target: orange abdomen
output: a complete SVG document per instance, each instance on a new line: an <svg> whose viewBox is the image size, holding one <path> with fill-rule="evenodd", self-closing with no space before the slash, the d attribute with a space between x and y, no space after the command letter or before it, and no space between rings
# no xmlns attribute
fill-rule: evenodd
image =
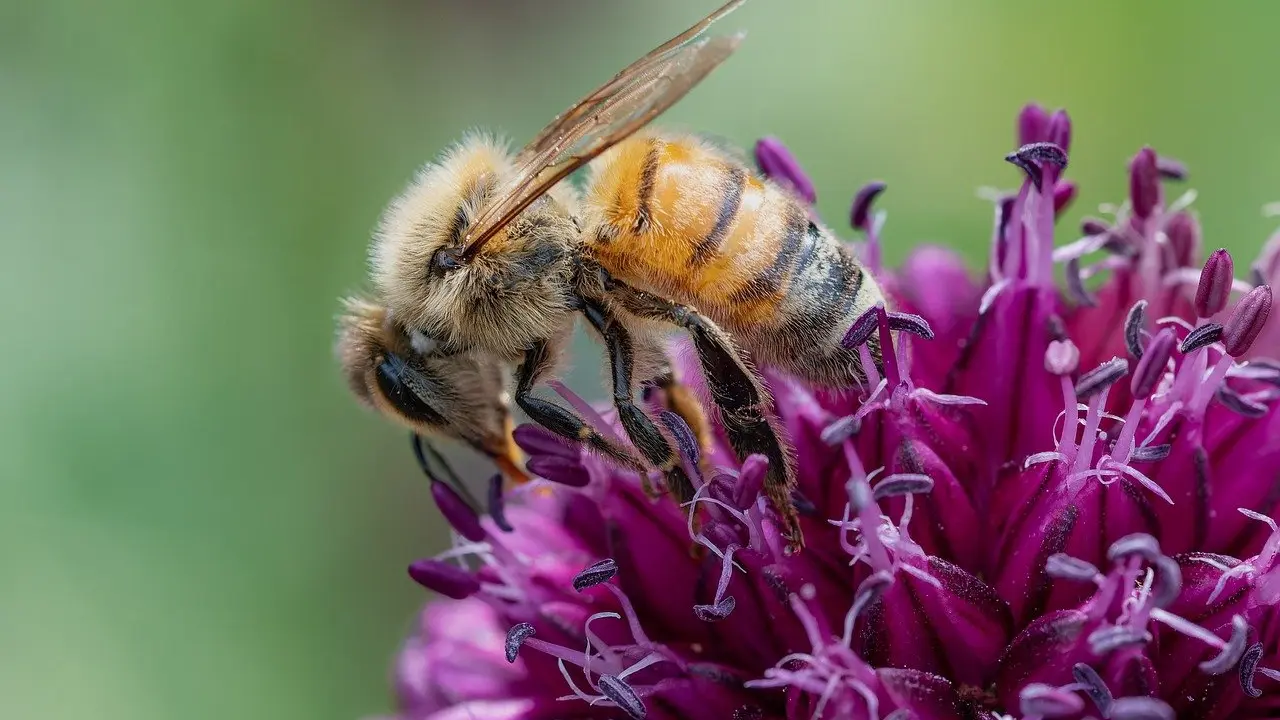
<svg viewBox="0 0 1280 720"><path fill-rule="evenodd" d="M644 134L626 140L597 161L586 195L588 251L619 280L696 307L717 322L737 328L767 325L778 316L790 281L822 238L812 231L806 210L785 192L756 178L741 162L693 137Z"/></svg>

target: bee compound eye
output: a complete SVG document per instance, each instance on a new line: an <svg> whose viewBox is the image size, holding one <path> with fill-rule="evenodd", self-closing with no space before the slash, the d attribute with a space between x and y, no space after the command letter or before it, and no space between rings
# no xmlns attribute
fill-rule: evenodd
<svg viewBox="0 0 1280 720"><path fill-rule="evenodd" d="M438 250L433 254L430 263L430 272L434 275L440 275L457 269L461 267L463 263L461 250L456 248L450 248L446 247Z"/></svg>

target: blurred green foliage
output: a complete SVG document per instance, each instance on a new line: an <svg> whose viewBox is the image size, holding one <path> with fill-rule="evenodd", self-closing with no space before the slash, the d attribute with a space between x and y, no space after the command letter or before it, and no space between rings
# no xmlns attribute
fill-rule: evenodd
<svg viewBox="0 0 1280 720"><path fill-rule="evenodd" d="M330 347L337 296L361 286L367 234L382 205L419 164L470 127L482 125L523 139L582 93L710 7L712 0L367 1L227 0L211 3L45 1L0 7L0 217L5 325L0 371L0 716L8 718L352 718L389 709L386 668L422 594L402 575L405 562L438 548L444 539L401 433L354 405L338 378ZM750 31L742 52L667 116L667 122L720 135L744 146L766 132L786 139L818 181L821 212L841 227L848 197L867 179L886 179L890 260L921 240L949 243L980 264L989 230L990 207L974 195L981 185L1013 186L1019 178L1000 158L1011 147L1014 113L1029 98L1069 107L1077 124L1070 173L1083 192L1062 233L1073 240L1074 220L1098 203L1122 198L1125 160L1144 142L1189 164L1210 246L1225 245L1250 256L1271 227L1258 208L1280 197L1280 99L1271 83L1279 5L1187 2L968 3L756 0L726 23ZM586 349L573 381L591 395L598 355Z"/></svg>

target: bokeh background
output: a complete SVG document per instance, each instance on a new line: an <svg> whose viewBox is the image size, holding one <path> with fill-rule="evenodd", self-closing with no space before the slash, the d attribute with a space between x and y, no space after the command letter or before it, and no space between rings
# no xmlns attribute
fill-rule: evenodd
<svg viewBox="0 0 1280 720"><path fill-rule="evenodd" d="M338 295L362 287L366 240L378 211L418 165L470 127L485 126L522 140L593 85L710 9L715 0L338 0L225 0L211 3L43 1L0 6L0 295L4 307L0 371L0 718L351 719L388 710L387 663L424 594L402 574L407 561L439 549L445 539L401 432L356 407L341 384L330 350ZM821 212L839 227L855 188L871 178L888 180L888 257L896 261L921 240L948 243L980 265L992 213L975 189L1019 182L1001 156L1012 147L1014 114L1030 98L1071 109L1076 127L1071 170L1083 193L1062 229L1069 240L1080 215L1124 194L1126 159L1145 142L1189 164L1209 242L1252 256L1273 225L1259 209L1280 197L1280 95L1275 92L1277 5L1192 2L1057 3L831 0L755 0L725 23L750 32L741 53L666 117L669 123L717 134L744 146L766 132L784 137L818 182ZM598 353L585 347L570 380L586 394L596 394Z"/></svg>

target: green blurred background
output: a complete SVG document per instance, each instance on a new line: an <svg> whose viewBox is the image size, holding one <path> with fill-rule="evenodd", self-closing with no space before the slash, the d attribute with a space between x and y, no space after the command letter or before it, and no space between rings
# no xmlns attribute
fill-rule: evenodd
<svg viewBox="0 0 1280 720"><path fill-rule="evenodd" d="M407 561L440 548L444 537L401 432L356 407L339 380L330 348L338 295L362 287L365 242L379 210L418 165L468 128L484 125L523 140L575 98L709 9L715 0L358 1L232 0L208 3L44 1L0 7L0 213L5 323L0 371L0 716L7 718L198 718L349 719L388 710L388 662L423 595L402 573ZM816 178L823 214L839 222L856 187L873 177L889 181L888 256L895 261L922 239L950 243L980 264L992 213L975 188L1019 181L1000 157L1012 147L1013 115L1029 99L1070 107L1076 127L1071 174L1083 187L1064 234L1088 208L1123 197L1125 160L1144 142L1189 164L1209 242L1252 254L1272 227L1259 207L1280 197L1280 138L1274 33L1280 6L1197 2L1059 3L827 0L755 0L726 23L750 32L740 54L668 115L667 121L746 143L767 132L784 137ZM590 395L597 355L580 355L575 383Z"/></svg>

